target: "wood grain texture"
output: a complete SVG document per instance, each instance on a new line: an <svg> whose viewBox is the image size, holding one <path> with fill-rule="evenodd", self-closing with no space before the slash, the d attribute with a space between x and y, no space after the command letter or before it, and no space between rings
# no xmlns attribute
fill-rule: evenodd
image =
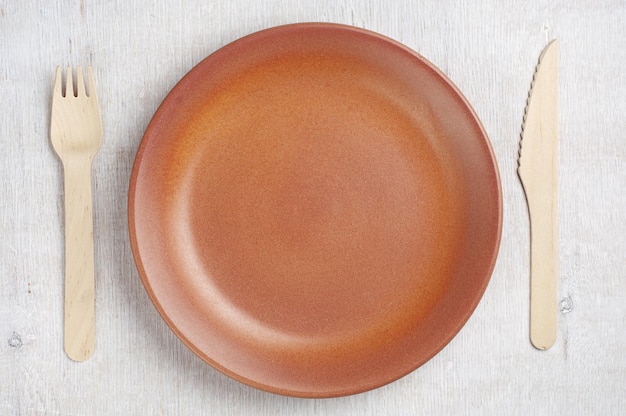
<svg viewBox="0 0 626 416"><path fill-rule="evenodd" d="M92 355L95 342L95 279L91 169L93 159L102 141L102 124L91 66L87 68L89 88L89 96L86 92L86 86L81 66L76 69L76 89L73 85L73 71L70 66L66 72L65 89L62 88L62 70L57 66L51 108L50 137L52 146L63 164L64 190L65 270L64 293L64 348L67 355L75 361L83 361Z"/></svg>
<svg viewBox="0 0 626 416"><path fill-rule="evenodd" d="M0 251L0 415L117 415L121 414L178 415L316 415L527 414L620 415L626 408L626 301L626 191L626 116L626 37L624 31L626 4L623 0L591 1L506 0L417 2L408 0L230 1L169 1L151 7L140 1L117 2L81 0L53 2L0 0L0 173L0 221L3 230ZM228 379L199 360L173 335L151 305L137 275L129 247L126 202L129 177L134 155L148 121L165 95L182 76L204 57L235 38L271 26L302 21L329 21L356 25L387 35L415 49L447 73L474 106L492 140L501 171L504 200L504 229L499 259L490 284L478 308L463 330L444 350L420 369L391 385L360 395L329 400L299 400L259 392ZM106 135L93 167L96 292L96 353L84 363L71 362L63 352L63 187L61 167L48 140L52 74L56 66L93 64ZM537 57L547 42L555 37L560 40L560 223L559 326L556 344L548 351L537 352L528 341L529 257L528 218L523 193L516 173L518 144L524 108Z"/></svg>
<svg viewBox="0 0 626 416"><path fill-rule="evenodd" d="M518 172L525 194L529 210L530 232L530 340L535 347L541 350L549 349L556 342L557 328L558 234L558 40L553 40L546 47L540 57L533 79L523 121Z"/></svg>

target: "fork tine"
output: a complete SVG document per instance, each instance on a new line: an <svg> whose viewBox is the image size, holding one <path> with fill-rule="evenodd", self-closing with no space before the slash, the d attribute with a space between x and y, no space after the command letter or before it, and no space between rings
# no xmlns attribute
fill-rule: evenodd
<svg viewBox="0 0 626 416"><path fill-rule="evenodd" d="M61 67L57 65L56 71L54 87L53 92L53 97L62 97L63 93L62 92L62 80Z"/></svg>
<svg viewBox="0 0 626 416"><path fill-rule="evenodd" d="M77 96L80 97L85 97L86 95L85 86L82 67L78 65L76 74L77 78Z"/></svg>
<svg viewBox="0 0 626 416"><path fill-rule="evenodd" d="M88 81L89 97L95 101L93 102L98 102L95 83L92 68L90 64L88 67L87 65Z"/></svg>
<svg viewBox="0 0 626 416"><path fill-rule="evenodd" d="M74 91L72 73L72 68L68 66L67 68L66 77L66 90L65 97L75 96L74 95Z"/></svg>

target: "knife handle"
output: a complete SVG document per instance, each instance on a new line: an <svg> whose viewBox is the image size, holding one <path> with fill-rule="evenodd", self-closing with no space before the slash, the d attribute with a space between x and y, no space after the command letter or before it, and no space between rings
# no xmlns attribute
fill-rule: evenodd
<svg viewBox="0 0 626 416"><path fill-rule="evenodd" d="M542 208L530 204L531 226L531 255L530 312L530 336L531 342L537 349L544 350L550 348L556 340L557 328L557 287L558 265L558 239L557 210L556 197L552 196Z"/></svg>

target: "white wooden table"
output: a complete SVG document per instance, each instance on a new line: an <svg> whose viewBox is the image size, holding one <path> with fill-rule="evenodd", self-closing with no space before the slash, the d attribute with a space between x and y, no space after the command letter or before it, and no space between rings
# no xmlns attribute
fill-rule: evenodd
<svg viewBox="0 0 626 416"><path fill-rule="evenodd" d="M0 226L0 415L322 415L515 414L626 415L626 4L625 0L511 1L467 1L355 0L171 1L155 6L139 1L0 1ZM446 72L473 104L492 140L501 171L504 199L504 230L498 261L490 284L479 307L461 332L440 354L412 374L383 388L355 396L325 400L305 400L266 394L235 382L203 363L174 336L152 306L138 278L129 245L126 204L130 170L145 127L162 99L180 78L205 56L238 37L270 26L303 21L329 21L354 25L385 34L415 49ZM94 195L97 309L96 352L84 364L70 361L62 347L63 293L63 192L60 163L49 143L49 119L54 67L68 65L94 65L105 130L104 143L94 163ZM560 39L560 121L561 125L559 333L556 345L546 352L536 351L528 341L529 243L528 218L523 194L516 174L518 143L527 94L539 53L551 38Z"/></svg>

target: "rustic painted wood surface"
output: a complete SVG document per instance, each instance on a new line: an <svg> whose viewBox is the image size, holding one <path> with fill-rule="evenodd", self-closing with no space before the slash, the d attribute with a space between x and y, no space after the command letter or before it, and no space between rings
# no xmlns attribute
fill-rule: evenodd
<svg viewBox="0 0 626 416"><path fill-rule="evenodd" d="M461 1L357 0L169 1L156 6L138 1L0 1L0 226L0 415L192 415L277 415L586 414L620 415L626 413L626 17L625 0L538 1ZM409 376L375 391L340 399L304 400L272 395L243 386L207 366L182 345L157 314L140 283L128 244L126 200L130 169L145 126L168 90L195 64L216 49L241 36L270 26L301 21L330 21L355 25L385 34L417 50L447 73L471 101L489 133L500 165L504 198L504 231L498 263L481 304L458 336L436 357ZM60 163L49 143L50 104L55 66L93 64L105 128L104 143L94 162L94 192L96 279L96 352L87 362L75 363L63 353L63 190ZM529 244L527 209L516 173L519 134L528 91L539 53L552 37L560 40L560 256L558 338L549 351L536 351L528 340Z"/></svg>

